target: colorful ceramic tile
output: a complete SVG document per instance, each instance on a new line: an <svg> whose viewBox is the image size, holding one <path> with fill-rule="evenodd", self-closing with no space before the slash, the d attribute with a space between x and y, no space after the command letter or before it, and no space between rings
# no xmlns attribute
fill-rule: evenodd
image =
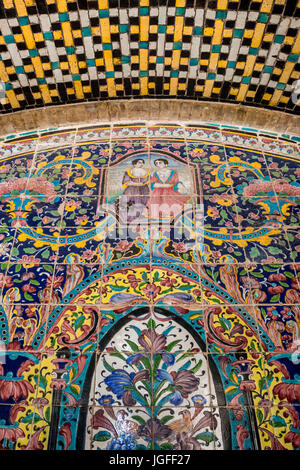
<svg viewBox="0 0 300 470"><path fill-rule="evenodd" d="M290 141L286 141L282 139L277 140L264 135L260 135L259 137L261 144L262 149L266 152L273 152L279 154L287 155L288 156L295 157L299 156L299 150L297 144Z"/></svg>
<svg viewBox="0 0 300 470"><path fill-rule="evenodd" d="M231 145L236 145L248 148L255 149L260 149L261 145L259 141L258 134L255 132L244 132L239 129L233 129L222 127L221 130L223 139L226 144Z"/></svg>
<svg viewBox="0 0 300 470"><path fill-rule="evenodd" d="M55 151L51 151L37 152L35 159L35 171L31 173L31 178L28 189L30 191L39 191L45 198L49 193L54 192L60 195L64 195L66 192L67 186L71 173L73 151L72 147L65 147ZM37 189L34 185L38 177L39 189Z"/></svg>
<svg viewBox="0 0 300 470"><path fill-rule="evenodd" d="M201 399L200 395L195 395L194 404L188 408L183 407L171 408L162 408L161 412L152 424L154 437L154 449L158 450L161 449L175 451L182 451L185 447L195 451L204 450L226 450L229 446L229 440L225 433L222 420L225 421L227 417L227 409L211 408L205 405L204 399ZM145 428L143 428L141 433L145 433Z"/></svg>
<svg viewBox="0 0 300 470"><path fill-rule="evenodd" d="M106 125L102 126L95 126L83 127L78 129L76 135L76 142L88 142L102 140L108 140L110 139L111 127L110 125L104 126Z"/></svg>
<svg viewBox="0 0 300 470"><path fill-rule="evenodd" d="M117 136L129 133L118 120L124 116L125 105L115 106L113 100L143 98L137 109L149 108L150 115L160 115L161 108L153 105L150 98L182 99L183 114L188 119L191 99L202 101L204 117L211 121L209 102L219 101L242 107L242 121L247 113L244 105L275 109L288 114L297 113L299 72L298 67L299 55L297 37L299 5L274 0L266 6L261 0L250 4L233 2L205 5L201 3L194 5L184 2L173 2L169 5L145 2L141 5L125 0L121 5L113 1L103 4L93 3L83 6L80 2L70 1L66 4L47 1L45 5L5 3L3 7L1 56L3 64L3 84L2 113L48 107L55 117L66 110L57 110L56 105L83 102L88 104L83 115L75 113L74 122L85 121L91 112L97 124L98 119L114 119ZM213 139L212 133L220 133L220 124L212 122L189 123L190 132L198 138ZM183 125L173 124L177 117L171 101L168 112L170 123L151 122L152 128L171 128L172 133ZM126 114L131 121L129 128L141 128L141 123L136 123L137 114L128 107ZM277 134L261 132L267 139L276 140ZM96 112L92 103L96 101L104 102ZM111 111L107 112L106 99L112 99ZM57 138L57 129L47 129ZM286 139L280 138L279 151ZM267 122L267 129L272 128L272 122ZM268 59L270 49L274 60ZM71 131L64 128L64 135ZM233 127L227 119L227 126ZM244 132L252 130L245 127ZM236 126L236 132L242 131Z"/></svg>
<svg viewBox="0 0 300 470"><path fill-rule="evenodd" d="M29 148L22 154L23 137L15 136L3 143L11 146L2 157L0 252L0 283L2 303L0 313L0 393L0 443L3 448L53 450L216 450L293 449L298 447L298 388L299 296L297 162L294 156L259 151L255 130L223 128L221 133L220 126L148 123L133 123L41 132L40 149L34 157ZM64 138L78 138L69 145ZM235 140L235 134L247 141Z"/></svg>
<svg viewBox="0 0 300 470"><path fill-rule="evenodd" d="M99 194L104 194L105 192L106 171L104 170L108 167L110 156L110 142L107 141L103 143L88 143L76 146L73 151L73 156L70 175L67 186L67 192L69 196L92 195L96 196Z"/></svg>
<svg viewBox="0 0 300 470"><path fill-rule="evenodd" d="M143 408L127 407L112 407L97 407L93 408L92 412L88 417L88 425L85 446L85 450L132 450L130 451L153 449L152 444L152 429L146 430L149 432L141 432L142 427L142 423L148 423L149 414Z"/></svg>
<svg viewBox="0 0 300 470"><path fill-rule="evenodd" d="M186 137L188 140L192 140L192 139L209 141L216 142L221 142L222 140L222 135L220 131L220 126L217 125L213 126L201 126L191 125L187 124L185 129Z"/></svg>
<svg viewBox="0 0 300 470"><path fill-rule="evenodd" d="M275 261L270 264L261 264L257 263L252 266L248 266L248 281L244 281L244 287L248 290L250 289L254 303L283 303L281 304L291 303L286 296L291 291L298 289L298 285L295 268L293 264L285 264Z"/></svg>
<svg viewBox="0 0 300 470"><path fill-rule="evenodd" d="M66 130L61 132L57 132L49 133L46 135L41 135L38 141L37 145L39 150L43 148L52 148L59 147L59 146L67 144L71 146L74 142L76 133L73 128L69 130Z"/></svg>

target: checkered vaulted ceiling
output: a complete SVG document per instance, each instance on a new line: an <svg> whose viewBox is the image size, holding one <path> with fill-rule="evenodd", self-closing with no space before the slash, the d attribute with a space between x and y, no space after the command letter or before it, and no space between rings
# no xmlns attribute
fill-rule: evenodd
<svg viewBox="0 0 300 470"><path fill-rule="evenodd" d="M5 94L1 101L0 112L4 113L37 107L86 101L129 98L174 98L203 100L245 104L280 110L299 114L300 62L300 0L294 0L118 0L0 0L0 77Z"/></svg>

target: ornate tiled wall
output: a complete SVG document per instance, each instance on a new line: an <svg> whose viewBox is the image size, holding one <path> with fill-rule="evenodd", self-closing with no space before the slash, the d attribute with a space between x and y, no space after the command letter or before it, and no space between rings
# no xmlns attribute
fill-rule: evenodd
<svg viewBox="0 0 300 470"><path fill-rule="evenodd" d="M0 278L1 298L0 321L0 449L83 449L246 450L253 449L292 450L300 447L299 292L300 241L299 218L300 183L299 138L251 129L208 124L136 123L116 123L84 127L56 129L6 136L0 146Z"/></svg>
<svg viewBox="0 0 300 470"><path fill-rule="evenodd" d="M156 97L193 99L254 105L266 108L283 110L289 113L299 113L300 45L299 22L300 0L128 0L0 0L0 80L5 83L6 98L0 106L1 113L9 113L17 110L77 102L136 97Z"/></svg>

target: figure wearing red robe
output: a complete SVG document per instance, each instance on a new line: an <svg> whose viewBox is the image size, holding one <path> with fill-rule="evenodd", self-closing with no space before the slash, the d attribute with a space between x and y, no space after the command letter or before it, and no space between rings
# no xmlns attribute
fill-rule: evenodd
<svg viewBox="0 0 300 470"><path fill-rule="evenodd" d="M180 182L178 174L176 171L167 168L168 162L166 159L157 159L154 163L159 170L155 171L151 179L151 187L150 198L148 204L148 208L151 218L168 219L174 217L183 211L185 204L189 201L190 197L179 192L179 189L184 189L184 185Z"/></svg>

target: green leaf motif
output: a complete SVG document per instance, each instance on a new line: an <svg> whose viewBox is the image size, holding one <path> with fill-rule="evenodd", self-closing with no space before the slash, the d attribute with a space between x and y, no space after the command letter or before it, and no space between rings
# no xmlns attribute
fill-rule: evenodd
<svg viewBox="0 0 300 470"><path fill-rule="evenodd" d="M52 275L53 271L53 266L49 265L43 265L43 269L51 273Z"/></svg>
<svg viewBox="0 0 300 470"><path fill-rule="evenodd" d="M185 284L187 285L183 285L179 286L179 289L182 290L190 290L194 287L191 285Z"/></svg>
<svg viewBox="0 0 300 470"><path fill-rule="evenodd" d="M151 318L148 322L147 327L149 329L155 329L156 325L154 320L152 319Z"/></svg>
<svg viewBox="0 0 300 470"><path fill-rule="evenodd" d="M273 296L272 297L270 300L270 301L275 303L279 301L280 297L280 294L280 293Z"/></svg>
<svg viewBox="0 0 300 470"><path fill-rule="evenodd" d="M70 389L72 392L73 393L78 396L80 392L79 392L77 388L72 385L70 385Z"/></svg>
<svg viewBox="0 0 300 470"><path fill-rule="evenodd" d="M50 422L51 413L51 409L50 406L46 409L45 413L45 417L46 421Z"/></svg>
<svg viewBox="0 0 300 470"><path fill-rule="evenodd" d="M260 252L259 251L256 247L252 247L250 251L250 257L252 258L256 258L260 256Z"/></svg>
<svg viewBox="0 0 300 470"><path fill-rule="evenodd" d="M36 251L36 249L31 247L26 247L28 248L24 248L24 252L28 254L34 254Z"/></svg>
<svg viewBox="0 0 300 470"><path fill-rule="evenodd" d="M47 259L50 257L50 250L46 250L41 253L42 258Z"/></svg>
<svg viewBox="0 0 300 470"><path fill-rule="evenodd" d="M164 443L160 445L160 449L163 450L173 450L173 445L170 443Z"/></svg>
<svg viewBox="0 0 300 470"><path fill-rule="evenodd" d="M259 382L259 386L260 390L266 389L267 387L267 382L265 377L264 377L260 379Z"/></svg>
<svg viewBox="0 0 300 470"><path fill-rule="evenodd" d="M218 439L213 433L209 432L205 432L201 433L194 437L198 440L201 440L207 443L208 444L213 441L218 440Z"/></svg>
<svg viewBox="0 0 300 470"><path fill-rule="evenodd" d="M26 292L24 294L25 299L31 302L34 300L32 296Z"/></svg>
<svg viewBox="0 0 300 470"><path fill-rule="evenodd" d="M222 328L224 328L225 331L228 330L228 327L222 318L219 318L220 326L221 324Z"/></svg>
<svg viewBox="0 0 300 470"><path fill-rule="evenodd" d="M290 286L286 283L281 281L279 282L281 286L282 284L282 286L287 288Z"/></svg>
<svg viewBox="0 0 300 470"><path fill-rule="evenodd" d="M110 285L108 286L112 289L110 290L117 291L122 291L127 289L127 287L122 286Z"/></svg>
<svg viewBox="0 0 300 470"><path fill-rule="evenodd" d="M42 385L45 390L47 387L47 381L45 377L41 375L39 378L39 385Z"/></svg>
<svg viewBox="0 0 300 470"><path fill-rule="evenodd" d="M136 351L140 350L139 349L138 345L131 341L127 339L126 341L129 346L130 346L132 350L136 352Z"/></svg>
<svg viewBox="0 0 300 470"><path fill-rule="evenodd" d="M277 254L281 254L282 252L282 250L278 248L273 246L270 246L267 248L269 252L270 253L274 255Z"/></svg>
<svg viewBox="0 0 300 470"><path fill-rule="evenodd" d="M275 271L276 273L276 269L273 269L266 265L263 265L264 272L265 271L274 273Z"/></svg>
<svg viewBox="0 0 300 470"><path fill-rule="evenodd" d="M233 389L226 393L229 395L233 395L240 390L239 389L238 387L234 387Z"/></svg>
<svg viewBox="0 0 300 470"><path fill-rule="evenodd" d="M167 344L166 351L170 352L177 344L181 342L181 340L176 340L172 342L168 345Z"/></svg>
<svg viewBox="0 0 300 470"><path fill-rule="evenodd" d="M262 422L263 420L263 414L261 410L259 409L257 409L257 414L258 422L259 426Z"/></svg>
<svg viewBox="0 0 300 470"><path fill-rule="evenodd" d="M174 418L174 416L168 415L166 416L165 416L160 420L162 424L166 424L166 423Z"/></svg>
<svg viewBox="0 0 300 470"><path fill-rule="evenodd" d="M111 437L111 433L107 431L101 431L97 433L93 438L94 441L99 441L101 442L109 440Z"/></svg>
<svg viewBox="0 0 300 470"><path fill-rule="evenodd" d="M76 319L75 323L74 321L75 330L76 330L80 329L82 325L83 325L85 320L85 316L83 315Z"/></svg>
<svg viewBox="0 0 300 470"><path fill-rule="evenodd" d="M293 278L294 276L294 274L290 272L284 271L284 274L289 278Z"/></svg>
<svg viewBox="0 0 300 470"><path fill-rule="evenodd" d="M103 359L103 364L105 367L109 372L113 372L114 370L114 369L103 357L102 361Z"/></svg>
<svg viewBox="0 0 300 470"><path fill-rule="evenodd" d="M41 416L33 413L31 413L22 419L22 423L36 423L43 420L42 419Z"/></svg>
<svg viewBox="0 0 300 470"><path fill-rule="evenodd" d="M264 278L264 275L258 272L255 272L251 271L251 276L257 277L260 278Z"/></svg>
<svg viewBox="0 0 300 470"><path fill-rule="evenodd" d="M133 415L132 418L133 420L137 421L140 425L144 426L146 423L146 422L141 416L137 415Z"/></svg>
<svg viewBox="0 0 300 470"><path fill-rule="evenodd" d="M126 362L126 358L119 352L115 350L115 352L111 353L110 356L115 357L117 357L125 362Z"/></svg>
<svg viewBox="0 0 300 470"><path fill-rule="evenodd" d="M277 428L280 427L285 427L286 425L286 421L285 423L284 419L279 416L275 416L270 419L270 423L275 427Z"/></svg>
<svg viewBox="0 0 300 470"><path fill-rule="evenodd" d="M223 219L228 219L228 217L227 213L223 208L220 212L220 216L221 215Z"/></svg>
<svg viewBox="0 0 300 470"><path fill-rule="evenodd" d="M200 361L191 369L191 372L195 374L201 367L202 365L202 360L198 360Z"/></svg>

